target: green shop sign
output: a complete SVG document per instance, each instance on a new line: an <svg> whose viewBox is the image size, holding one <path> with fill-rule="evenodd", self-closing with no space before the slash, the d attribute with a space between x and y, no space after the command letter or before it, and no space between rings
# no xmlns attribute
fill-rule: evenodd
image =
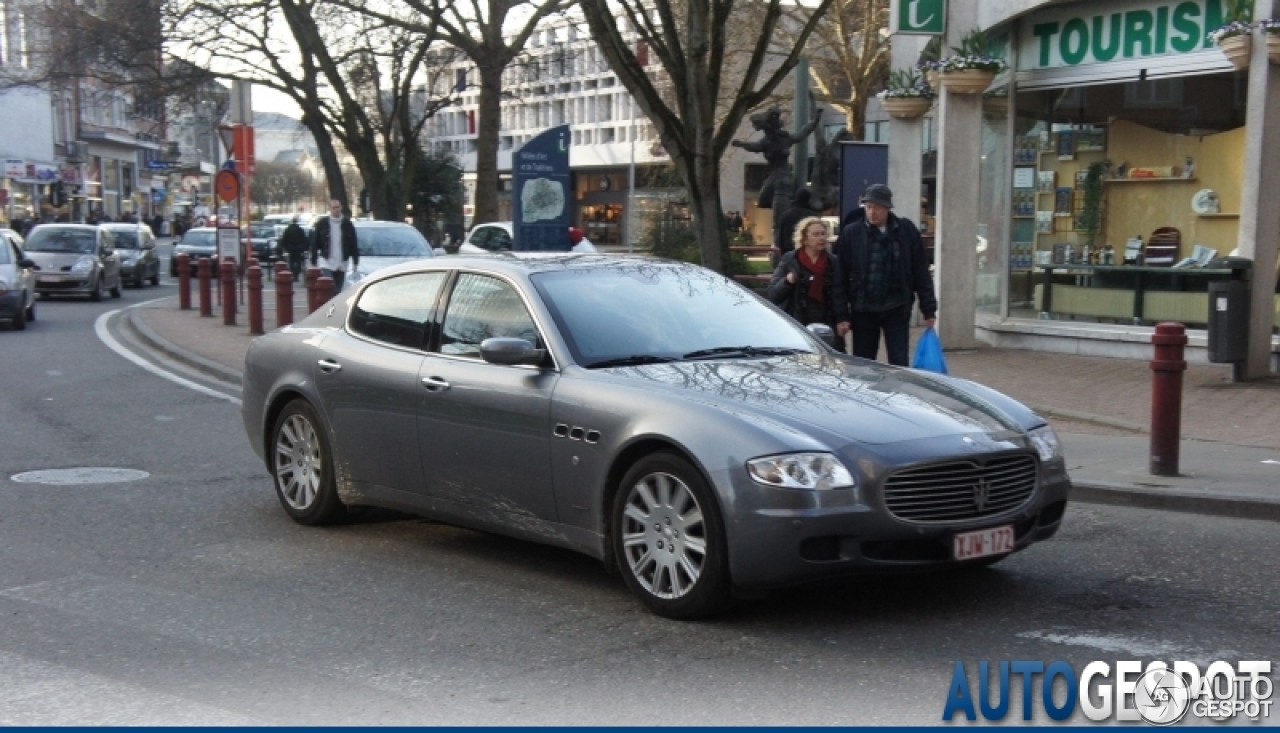
<svg viewBox="0 0 1280 733"><path fill-rule="evenodd" d="M941 35L946 31L947 0L892 0L890 5L891 11L890 26L892 34Z"/></svg>
<svg viewBox="0 0 1280 733"><path fill-rule="evenodd" d="M1034 15L1022 24L1019 51L1019 68L1024 70L1065 67L1185 54L1213 47L1206 34L1224 24L1224 0L1193 0L1171 1L1148 0L1135 2L1082 3Z"/></svg>

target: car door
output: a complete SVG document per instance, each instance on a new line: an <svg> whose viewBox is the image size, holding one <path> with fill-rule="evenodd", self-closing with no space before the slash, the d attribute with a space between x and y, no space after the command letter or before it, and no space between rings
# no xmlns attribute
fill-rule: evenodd
<svg viewBox="0 0 1280 733"><path fill-rule="evenodd" d="M464 272L457 276L444 308L438 348L425 358L420 380L427 389L419 419L419 441L425 492L437 497L510 513L554 520L556 515L549 454L552 429L550 418L551 399L559 373L552 367L491 365L480 357L479 344L488 337L519 337L542 346L539 331L514 283L492 275Z"/></svg>
<svg viewBox="0 0 1280 733"><path fill-rule="evenodd" d="M346 326L326 337L317 348L317 361L313 371L323 402L323 410L335 436L335 463L351 482L416 493L420 484L417 417L420 404L427 394L418 381L424 355L425 335L433 308L447 276L444 271L405 274L373 283L362 291L353 305Z"/></svg>
<svg viewBox="0 0 1280 733"><path fill-rule="evenodd" d="M35 276L34 269L30 267L22 267L20 263L26 258L24 251L11 236L5 235L6 242L5 246L9 247L15 273L16 287L26 291L25 302L29 304L35 301Z"/></svg>
<svg viewBox="0 0 1280 733"><path fill-rule="evenodd" d="M102 281L107 288L121 287L119 257L114 248L114 236L107 230L100 228L98 238L98 249L102 270Z"/></svg>

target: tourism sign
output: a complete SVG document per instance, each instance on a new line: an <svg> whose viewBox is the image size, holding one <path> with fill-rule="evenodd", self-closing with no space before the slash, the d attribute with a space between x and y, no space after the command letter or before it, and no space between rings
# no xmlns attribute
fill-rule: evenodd
<svg viewBox="0 0 1280 733"><path fill-rule="evenodd" d="M891 0L890 9L890 33L912 35L942 35L946 30L947 0Z"/></svg>
<svg viewBox="0 0 1280 733"><path fill-rule="evenodd" d="M1049 9L1035 14L1022 24L1018 55L1019 69L1028 70L1082 66L1117 61L1154 59L1214 49L1207 34L1225 23L1225 0L1131 0L1124 2L1114 0L1106 3L1079 3Z"/></svg>
<svg viewBox="0 0 1280 733"><path fill-rule="evenodd" d="M573 247L569 237L570 217L569 204L571 195L569 161L570 129L568 125L561 125L547 130L532 138L513 155L513 251L569 251Z"/></svg>

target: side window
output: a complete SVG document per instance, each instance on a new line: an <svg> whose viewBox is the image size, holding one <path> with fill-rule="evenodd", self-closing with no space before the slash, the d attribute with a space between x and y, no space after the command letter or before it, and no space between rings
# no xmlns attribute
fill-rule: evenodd
<svg viewBox="0 0 1280 733"><path fill-rule="evenodd" d="M475 246L486 249L489 249L488 242L492 228L488 227L482 227L473 231L470 243Z"/></svg>
<svg viewBox="0 0 1280 733"><path fill-rule="evenodd" d="M446 274L441 272L405 275L378 282L365 289L352 309L349 325L352 331L372 339L390 344L412 348L422 348L425 344L426 325L437 297L446 279Z"/></svg>
<svg viewBox="0 0 1280 733"><path fill-rule="evenodd" d="M492 232L488 249L493 252L510 251L512 248L512 236L500 227L492 227Z"/></svg>
<svg viewBox="0 0 1280 733"><path fill-rule="evenodd" d="M461 274L450 297L444 324L440 351L444 354L480 358L479 346L484 339L499 337L523 338L538 346L539 342L537 329L518 294L507 282L492 277L473 274Z"/></svg>
<svg viewBox="0 0 1280 733"><path fill-rule="evenodd" d="M17 262L16 250L7 237L3 237L4 243L0 248L0 264L8 264Z"/></svg>

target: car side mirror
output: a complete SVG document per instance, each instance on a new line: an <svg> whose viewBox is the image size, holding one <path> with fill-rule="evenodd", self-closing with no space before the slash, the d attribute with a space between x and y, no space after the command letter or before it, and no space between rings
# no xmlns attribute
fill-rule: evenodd
<svg viewBox="0 0 1280 733"><path fill-rule="evenodd" d="M114 253L114 249L110 247L106 247L104 246L101 251L101 256L105 258L110 256Z"/></svg>
<svg viewBox="0 0 1280 733"><path fill-rule="evenodd" d="M36 267L36 263L32 260L27 258L22 259L18 260L18 267L25 269L32 269Z"/></svg>
<svg viewBox="0 0 1280 733"><path fill-rule="evenodd" d="M816 337L829 344L834 342L835 336L834 330L828 325L820 323L807 324L807 329Z"/></svg>
<svg viewBox="0 0 1280 733"><path fill-rule="evenodd" d="M481 342L480 351L482 358L489 363L508 365L536 364L545 357L545 350L535 348L528 340L519 338L488 338Z"/></svg>
<svg viewBox="0 0 1280 733"><path fill-rule="evenodd" d="M142 249L147 250L154 249L156 245L154 241L147 241L142 244Z"/></svg>

